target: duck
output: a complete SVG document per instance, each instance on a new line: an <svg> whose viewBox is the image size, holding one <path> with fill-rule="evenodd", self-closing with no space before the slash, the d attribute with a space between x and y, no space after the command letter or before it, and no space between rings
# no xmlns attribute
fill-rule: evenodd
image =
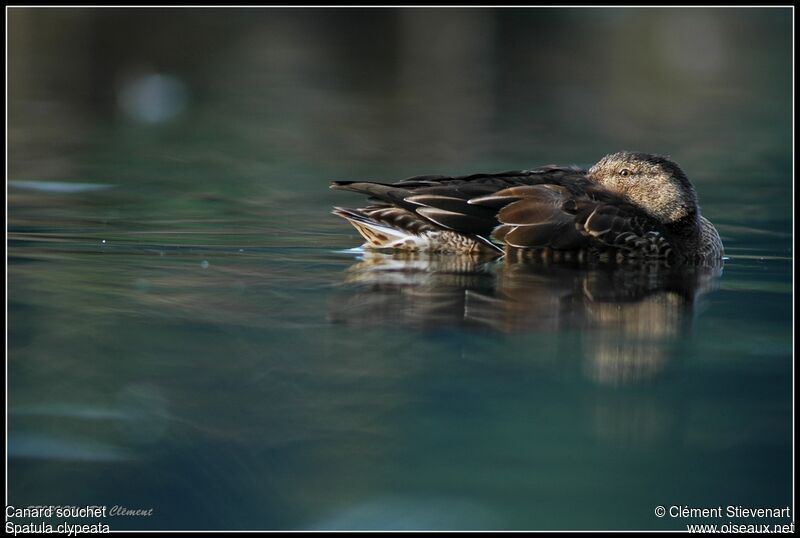
<svg viewBox="0 0 800 538"><path fill-rule="evenodd" d="M333 181L331 189L355 192L369 197L369 204L359 208L334 207L332 213L350 222L365 240L362 248L435 253L504 255L510 252L524 252L530 256L580 260L658 260L683 263L704 263L720 260L724 252L721 239L714 225L701 214L696 190L682 169L667 156L622 150L605 156L587 170L576 166L546 165L535 169L459 176L421 175L393 182Z"/></svg>

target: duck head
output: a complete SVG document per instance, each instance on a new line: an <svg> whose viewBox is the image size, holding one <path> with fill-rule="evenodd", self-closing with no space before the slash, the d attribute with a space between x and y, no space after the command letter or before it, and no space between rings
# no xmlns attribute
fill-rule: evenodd
<svg viewBox="0 0 800 538"><path fill-rule="evenodd" d="M697 196L694 188L680 167L669 159L663 156L642 153L620 152L605 156L588 171L588 175L591 180L620 195L645 210L664 224L676 223L687 217L695 217L697 213Z"/></svg>

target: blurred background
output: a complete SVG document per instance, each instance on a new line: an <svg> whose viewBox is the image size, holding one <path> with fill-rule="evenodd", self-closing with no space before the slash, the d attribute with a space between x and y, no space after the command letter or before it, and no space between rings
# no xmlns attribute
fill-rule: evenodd
<svg viewBox="0 0 800 538"><path fill-rule="evenodd" d="M111 528L680 528L652 515L655 504L788 505L791 485L792 23L791 9L145 9L12 8L7 11L8 44L9 502L15 504L116 504L156 510L151 518L117 518ZM425 173L454 175L559 164L588 165L619 149L670 154L697 186L704 214L717 224L730 258L716 290L700 310L689 300L694 330L666 346L634 348L657 357L658 368L632 384L592 361L630 336L630 330L606 324L584 342L576 322L478 333L457 324L397 324L383 306L368 332L352 320L381 284L347 277L358 255L343 251L362 243L353 229L329 214L330 206L360 203L356 196L328 191L330 179L392 180ZM496 267L484 278L445 286L449 293L495 286ZM567 289L582 288L586 275L558 277ZM426 294L443 286L426 281ZM422 289L402 280L400 290Z"/></svg>
<svg viewBox="0 0 800 538"><path fill-rule="evenodd" d="M317 192L327 178L410 175L432 171L452 174L506 166L522 168L551 163L591 164L606 153L626 149L672 154L702 188L710 182L741 182L756 172L785 176L791 165L791 11L776 9L304 9L12 9L9 13L9 130L11 179L98 181L124 185L166 184L182 190L206 188L230 195L300 188ZM701 190L704 199L723 189Z"/></svg>

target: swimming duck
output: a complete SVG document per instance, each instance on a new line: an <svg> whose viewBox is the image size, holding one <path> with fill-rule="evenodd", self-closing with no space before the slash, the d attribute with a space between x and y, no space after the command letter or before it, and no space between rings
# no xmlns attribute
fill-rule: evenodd
<svg viewBox="0 0 800 538"><path fill-rule="evenodd" d="M335 207L333 213L348 220L366 240L365 248L437 252L501 254L510 250L521 250L566 259L641 259L701 263L720 259L724 251L720 238L712 223L701 216L695 189L679 166L667 157L643 153L621 152L605 156L589 169L551 165L529 170L453 177L441 176L417 176L393 183L338 181L332 183L331 189L352 191L370 196L371 205L358 209Z"/></svg>

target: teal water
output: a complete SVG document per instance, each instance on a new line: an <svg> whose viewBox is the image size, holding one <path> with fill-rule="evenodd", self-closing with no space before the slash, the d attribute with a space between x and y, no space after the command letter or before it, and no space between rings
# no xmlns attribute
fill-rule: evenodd
<svg viewBox="0 0 800 538"><path fill-rule="evenodd" d="M239 11L146 14L17 10L11 17L8 210L8 503L14 505L102 505L154 510L150 516L108 517L112 529L676 529L698 521L654 516L657 505L777 507L792 505L792 303L791 20L783 10L659 11L402 11L355 12ZM668 274L439 257L413 258L359 252L360 237L329 208L361 202L358 196L327 190L330 179L390 180L421 173L455 174L525 168L553 162L586 165L619 148L671 153L696 184L705 215L718 225L728 256L721 270ZM700 21L711 42L626 48L621 29L657 36ZM124 84L146 63L175 78L151 79L142 96ZM414 37L444 27L448 37L426 54ZM143 27L152 28L154 44L141 48ZM745 44L733 38L742 30L757 36ZM418 82L438 72L438 86ZM615 57L627 70L598 60ZM49 41L29 37L47 28ZM548 32L529 37L529 24ZM52 69L65 56L69 69Z"/></svg>

